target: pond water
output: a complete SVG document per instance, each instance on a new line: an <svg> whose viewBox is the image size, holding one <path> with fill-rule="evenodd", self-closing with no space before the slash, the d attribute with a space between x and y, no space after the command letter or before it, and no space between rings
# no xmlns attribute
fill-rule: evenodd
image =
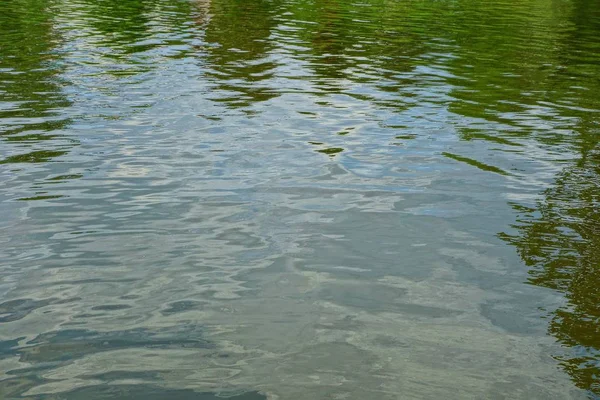
<svg viewBox="0 0 600 400"><path fill-rule="evenodd" d="M13 0L0 3L0 399L231 399L242 400L399 399L600 399L600 3L592 0L65 0Z"/></svg>

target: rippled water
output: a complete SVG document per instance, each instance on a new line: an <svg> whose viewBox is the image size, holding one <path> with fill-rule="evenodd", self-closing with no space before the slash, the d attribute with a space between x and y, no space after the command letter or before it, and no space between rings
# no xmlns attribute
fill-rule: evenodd
<svg viewBox="0 0 600 400"><path fill-rule="evenodd" d="M55 399L240 399L575 399L600 397L600 4L594 0L402 1L362 0L9 0L0 3L0 398Z"/></svg>

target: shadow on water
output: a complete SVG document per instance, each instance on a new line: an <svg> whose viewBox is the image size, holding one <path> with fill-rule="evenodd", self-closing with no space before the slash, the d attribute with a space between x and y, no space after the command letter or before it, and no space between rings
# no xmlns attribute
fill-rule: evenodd
<svg viewBox="0 0 600 400"><path fill-rule="evenodd" d="M148 400L228 400L265 400L265 396L257 392L250 392L230 394L226 393L199 392L189 389L173 389L163 388L149 384L106 384L89 386L57 394L27 396L27 399L38 400L92 400L115 399ZM18 379L3 381L0 385L0 393L9 396L26 390L44 381L26 377ZM119 379L131 379L140 378L124 371L120 374ZM142 377L147 379L157 378L150 376Z"/></svg>
<svg viewBox="0 0 600 400"><path fill-rule="evenodd" d="M256 392L250 392L246 393L229 395L224 393L196 392L192 390L180 389L167 389L145 385L115 385L113 386L95 386L82 388L66 393L62 393L57 396L48 396L34 397L40 400L51 399L61 400L98 399L121 399L144 400L220 400L224 399L235 400L263 400L267 397Z"/></svg>
<svg viewBox="0 0 600 400"><path fill-rule="evenodd" d="M173 329L166 329L156 331L140 328L123 331L97 332L82 330L64 330L42 334L30 341L23 347L14 349L15 353L20 355L21 361L33 363L64 361L69 362L75 359L105 351L112 351L118 349L141 348L159 348L163 349L184 348L211 348L212 344L202 339L195 339L200 333L193 329L182 329L181 332Z"/></svg>
<svg viewBox="0 0 600 400"><path fill-rule="evenodd" d="M40 372L71 364L81 358L101 353L122 350L173 350L214 349L214 344L203 339L203 331L193 326L150 329L140 328L127 330L102 332L79 329L63 330L41 334L25 343L23 338L0 342L0 359L11 357L17 355L22 363L29 367L5 371L7 378L0 381L0 395L4 398L20 398L26 391L41 385L51 383L53 379L47 379L40 376ZM107 372L81 373L78 377L86 382L86 387L51 395L26 396L35 399L110 399L116 398L139 399L216 399L220 398L243 399L261 399L266 398L258 393L206 393L183 389L179 390L159 387L155 384L161 381L161 374L170 372L165 365L165 370L143 371L111 370ZM50 300L44 301L21 300L8 302L0 305L0 310L7 316L0 323L9 322L21 319L34 310L59 302ZM138 382L149 382L142 384L130 384L134 380Z"/></svg>

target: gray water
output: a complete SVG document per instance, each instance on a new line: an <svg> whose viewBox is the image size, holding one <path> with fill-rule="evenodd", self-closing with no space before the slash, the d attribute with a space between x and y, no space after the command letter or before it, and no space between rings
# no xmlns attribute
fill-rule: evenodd
<svg viewBox="0 0 600 400"><path fill-rule="evenodd" d="M600 5L592 0L475 1L199 0L13 0L0 2L0 399L214 399L233 396L235 400L417 399L580 399L600 396L600 213Z"/></svg>

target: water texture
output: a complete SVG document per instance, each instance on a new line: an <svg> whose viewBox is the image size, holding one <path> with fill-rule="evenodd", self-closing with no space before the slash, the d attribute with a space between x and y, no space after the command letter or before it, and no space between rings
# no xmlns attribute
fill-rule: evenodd
<svg viewBox="0 0 600 400"><path fill-rule="evenodd" d="M590 0L8 0L0 1L0 399L324 400L329 399L600 399L600 3Z"/></svg>

